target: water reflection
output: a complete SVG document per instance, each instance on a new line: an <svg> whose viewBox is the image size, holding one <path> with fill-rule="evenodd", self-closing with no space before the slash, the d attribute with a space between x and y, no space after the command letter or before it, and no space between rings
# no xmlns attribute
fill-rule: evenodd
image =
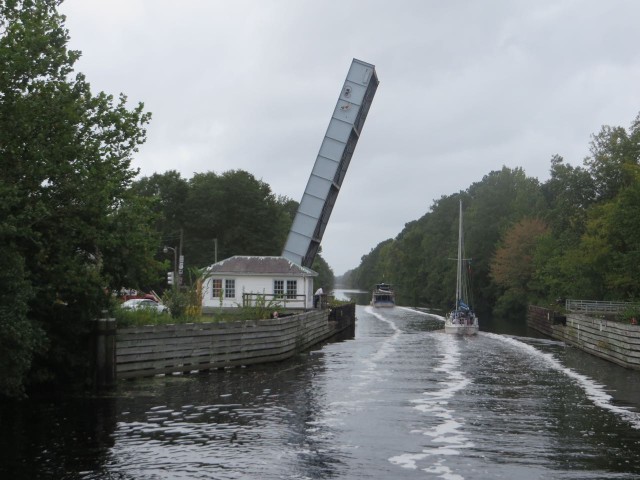
<svg viewBox="0 0 640 480"><path fill-rule="evenodd" d="M336 289L332 292L336 300L353 302L357 305L369 305L371 298L371 292L364 291L355 289Z"/></svg>
<svg viewBox="0 0 640 480"><path fill-rule="evenodd" d="M190 478L239 478L237 472L242 472L246 478L265 478L285 467L292 471L321 471L324 476L331 476L332 461L315 455L310 463L304 452L310 450L323 450L321 445L309 445L306 430L317 409L315 397L320 393L312 383L312 378L323 371L322 354L316 353L274 366L231 369L187 377L169 377L163 380L154 379L139 383L129 395L118 399L120 414L115 436L116 446L106 467L111 471L122 469L137 478L176 478L188 474ZM89 475L84 478L101 478L94 475ZM282 441L288 446L283 450Z"/></svg>
<svg viewBox="0 0 640 480"><path fill-rule="evenodd" d="M75 472L91 470L104 463L114 445L113 433L116 428L116 400L112 398L89 399L77 398L34 400L9 405L5 404L0 409L0 449L3 453L0 465L0 477L15 479L58 478L74 478Z"/></svg>

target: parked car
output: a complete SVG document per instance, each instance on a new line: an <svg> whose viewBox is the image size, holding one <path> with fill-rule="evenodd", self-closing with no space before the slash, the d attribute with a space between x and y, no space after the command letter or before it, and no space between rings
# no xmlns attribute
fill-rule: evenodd
<svg viewBox="0 0 640 480"><path fill-rule="evenodd" d="M157 311L159 313L169 313L169 308L155 301L150 299L140 298L135 299L131 299L126 301L122 304L121 308L130 310L149 309Z"/></svg>

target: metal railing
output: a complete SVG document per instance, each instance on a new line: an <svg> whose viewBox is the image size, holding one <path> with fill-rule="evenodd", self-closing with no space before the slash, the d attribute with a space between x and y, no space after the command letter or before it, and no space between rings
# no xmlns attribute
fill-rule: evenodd
<svg viewBox="0 0 640 480"><path fill-rule="evenodd" d="M590 314L619 314L632 307L637 307L638 303L626 302L598 301L567 299L565 302L565 309L570 312Z"/></svg>

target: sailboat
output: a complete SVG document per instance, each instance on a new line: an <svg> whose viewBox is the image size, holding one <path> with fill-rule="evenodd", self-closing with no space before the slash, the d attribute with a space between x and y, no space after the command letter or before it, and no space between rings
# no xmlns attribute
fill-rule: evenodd
<svg viewBox="0 0 640 480"><path fill-rule="evenodd" d="M453 310L446 315L445 320L445 332L450 333L464 335L476 335L479 329L478 319L473 311L469 302L469 287L467 273L464 267L464 252L463 231L462 202L460 200L459 216L458 248L455 305Z"/></svg>

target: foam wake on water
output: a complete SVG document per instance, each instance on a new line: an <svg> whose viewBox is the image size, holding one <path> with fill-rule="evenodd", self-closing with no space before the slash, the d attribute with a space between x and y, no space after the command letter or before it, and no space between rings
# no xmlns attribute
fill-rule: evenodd
<svg viewBox="0 0 640 480"><path fill-rule="evenodd" d="M427 312L413 308L408 307L396 306L395 308L401 309L410 312L420 314L426 316L432 317L440 320L444 322L446 317L432 313Z"/></svg>
<svg viewBox="0 0 640 480"><path fill-rule="evenodd" d="M377 362L383 359L393 352L394 345L403 331L390 319L386 318L375 311L372 306L365 307L365 312L372 315L377 319L389 325L393 332L393 334L384 341L371 359L372 362Z"/></svg>
<svg viewBox="0 0 640 480"><path fill-rule="evenodd" d="M451 456L460 455L461 449L473 447L473 445L464 434L462 421L456 416L456 412L450 401L458 391L463 390L470 382L460 369L460 354L456 338L449 335L436 334L440 356L440 362L433 371L444 376L443 380L436 383L440 388L434 391L425 391L421 398L412 400L414 408L431 419L435 418L439 421L435 426L422 430L414 430L410 433L420 434L431 438L432 447L423 449L421 453L409 453L391 457L389 461L404 468L417 469L416 462L435 456L438 457L435 463L429 467L423 468L424 471L448 480L461 480L465 477L455 474L446 464L446 458Z"/></svg>
<svg viewBox="0 0 640 480"><path fill-rule="evenodd" d="M356 360L351 365L349 369L350 385L341 392L341 397L330 402L327 409L323 413L323 418L310 423L310 425L318 426L335 427L343 424L344 418L351 413L364 410L367 404L375 401L376 385L385 375L390 373L384 369L379 368L379 363L395 351L395 345L403 332L393 321L376 312L373 307L368 306L363 310L378 320L389 325L392 331L391 335L384 337L382 341L370 355ZM366 396L363 392L367 392Z"/></svg>
<svg viewBox="0 0 640 480"><path fill-rule="evenodd" d="M627 408L615 405L611 402L613 397L606 392L605 387L587 376L565 366L553 354L542 352L533 346L514 338L495 334L487 332L480 332L480 334L500 341L511 345L531 355L544 361L551 368L564 374L575 381L583 390L589 399L597 406L613 413L631 424L636 429L640 429L640 413L635 412Z"/></svg>

